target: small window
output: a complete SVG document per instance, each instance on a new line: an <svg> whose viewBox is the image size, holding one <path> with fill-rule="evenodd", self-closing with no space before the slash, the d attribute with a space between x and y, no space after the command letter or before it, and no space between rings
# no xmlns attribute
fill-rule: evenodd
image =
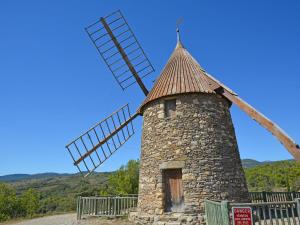
<svg viewBox="0 0 300 225"><path fill-rule="evenodd" d="M171 117L175 116L176 110L176 99L171 99L169 100L165 100L164 106L165 112L165 117Z"/></svg>

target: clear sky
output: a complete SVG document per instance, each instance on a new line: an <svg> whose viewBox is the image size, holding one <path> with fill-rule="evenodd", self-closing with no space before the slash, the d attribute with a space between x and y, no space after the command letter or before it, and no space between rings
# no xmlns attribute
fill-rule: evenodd
<svg viewBox="0 0 300 225"><path fill-rule="evenodd" d="M64 172L77 172L64 146L69 141L128 101L133 112L143 100L144 96L136 85L123 92L113 78L84 31L84 27L100 17L120 8L157 71L144 80L148 88L152 87L152 82L159 74L175 46L176 40L175 26L177 18L184 17L184 22L181 27L182 40L185 46L204 68L236 92L244 99L277 123L299 143L300 76L300 5L299 1L276 1L272 0L232 1L152 1L50 0L46 1L30 0L1 0L0 6L0 175L15 173ZM242 158L250 158L258 160L279 160L292 158L276 138L252 120L234 105L231 110ZM97 171L114 170L129 160L140 158L141 118L135 121L136 135Z"/></svg>

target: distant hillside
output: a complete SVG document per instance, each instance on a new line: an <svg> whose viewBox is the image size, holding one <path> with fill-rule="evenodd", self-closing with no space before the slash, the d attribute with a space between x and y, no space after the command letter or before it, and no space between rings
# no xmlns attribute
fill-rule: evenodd
<svg viewBox="0 0 300 225"><path fill-rule="evenodd" d="M25 174L15 174L3 176L0 177L0 183L3 182L9 184L15 191L18 197L19 196L26 191L31 188L35 190L39 193L40 197L41 204L44 207L40 209L40 213L63 212L67 212L75 210L77 196L92 196L99 195L101 190L107 186L108 176L115 172L95 173L84 179L81 174L70 174L48 173L35 174L31 175Z"/></svg>
<svg viewBox="0 0 300 225"><path fill-rule="evenodd" d="M96 173L84 179L81 174L70 174L48 173L37 174L26 176L25 175L25 179L21 179L20 176L16 176L12 175L11 178L16 180L4 182L10 183L16 190L18 194L25 190L29 188L33 188L38 190L42 195L49 196L55 194L59 195L64 196L72 194L77 195L86 195L97 194L97 187L101 186L106 184L107 178L110 173ZM20 179L14 179L19 178Z"/></svg>
<svg viewBox="0 0 300 225"><path fill-rule="evenodd" d="M4 181L9 182L21 180L34 179L44 178L55 177L70 176L73 174L69 174L65 173L63 174L57 173L41 173L37 174L15 174L0 176L0 181Z"/></svg>
<svg viewBox="0 0 300 225"><path fill-rule="evenodd" d="M249 168L253 167L267 164L271 164L276 162L278 161L263 161L261 162L256 160L250 159L243 159L242 162L243 168Z"/></svg>
<svg viewBox="0 0 300 225"><path fill-rule="evenodd" d="M37 179L61 177L65 177L76 176L80 174L57 173L47 172L49 173L30 174L15 174L0 176L0 181L9 182L19 181L26 180ZM270 164L278 162L279 161L263 161L261 162L256 160L250 159L244 159L243 158L242 163L243 168L250 168L267 164ZM285 160L288 161L290 160Z"/></svg>
<svg viewBox="0 0 300 225"><path fill-rule="evenodd" d="M30 174L16 174L0 176L0 181L11 184L16 190L17 194L21 194L25 190L29 188L33 188L40 192L42 196L42 198L52 196L60 198L66 197L69 199L74 199L78 196L99 195L99 190L107 185L108 175L115 172L108 172L104 173L96 173L84 179L80 174L73 174L45 173L29 175ZM251 191L272 190L286 190L290 189L297 190L300 188L300 164L294 161L290 160L270 162L267 161L261 162L251 159L245 159L241 161L245 170L248 186ZM286 178L286 174L288 174L289 178Z"/></svg>
<svg viewBox="0 0 300 225"><path fill-rule="evenodd" d="M256 160L250 159L244 159L243 158L242 163L243 168L250 168L263 165L276 163L281 161L263 161L261 162ZM293 160L282 160L285 161L295 161Z"/></svg>
<svg viewBox="0 0 300 225"><path fill-rule="evenodd" d="M123 195L134 194L138 194L139 166L139 160L130 160L126 165L122 166L119 170L112 172L95 173L85 178L80 175L82 174L57 174L49 173L32 175L20 174L2 177L2 179L8 180L13 179L13 181L0 182L0 223L11 218L30 217L38 215L43 215L57 213L75 212L76 208L77 196Z"/></svg>
<svg viewBox="0 0 300 225"><path fill-rule="evenodd" d="M243 158L242 163L243 168L248 168L256 166L263 164L263 163L256 160L250 159L244 159Z"/></svg>
<svg viewBox="0 0 300 225"><path fill-rule="evenodd" d="M9 184L15 191L18 197L19 196L26 191L31 188L35 190L39 193L41 208L39 209L39 213L63 212L67 212L74 211L76 206L76 200L78 196L92 196L99 195L101 190L107 186L107 182L109 174L113 174L112 173L96 173L84 179L80 174L68 174L46 173L30 175L26 174L17 174L4 176L0 177L0 181Z"/></svg>

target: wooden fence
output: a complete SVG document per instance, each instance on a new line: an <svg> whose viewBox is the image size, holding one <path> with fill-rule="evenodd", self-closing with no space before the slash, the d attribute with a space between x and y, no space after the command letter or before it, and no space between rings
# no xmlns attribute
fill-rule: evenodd
<svg viewBox="0 0 300 225"><path fill-rule="evenodd" d="M137 196L133 195L131 196L126 196L118 197L120 196L98 197L78 197L77 204L77 219L79 220L83 218L83 217L92 216L101 216L114 217L123 216L127 214L131 210L137 207L137 200L138 200Z"/></svg>
<svg viewBox="0 0 300 225"><path fill-rule="evenodd" d="M206 219L207 225L228 225L232 224L232 207L252 207L253 225L300 225L300 221L299 217L300 213L300 199L296 199L293 201L277 202L243 203L234 203L225 201L219 202L205 200L205 205Z"/></svg>
<svg viewBox="0 0 300 225"><path fill-rule="evenodd" d="M299 217L300 213L300 198L294 201L276 202L253 203L229 203L229 214L231 214L231 207L251 207L253 216L254 224L260 225L264 224L265 225L299 225L300 223Z"/></svg>
<svg viewBox="0 0 300 225"><path fill-rule="evenodd" d="M80 219L87 216L106 216L113 217L126 215L131 210L137 207L138 195L131 195L129 196L119 196L97 197L78 197L77 206L77 218ZM259 203L277 202L281 203L294 201L296 199L300 198L300 192L250 192L251 202L246 204L251 204L253 203L259 206L258 202ZM218 221L223 221L225 214L218 211L226 206L222 206L221 202L215 202L207 200L205 204L207 208L206 213L208 214L207 219L212 220L209 225L222 224ZM271 214L275 216L275 211L271 208L272 204L267 204L268 206L267 211L263 210L262 212L260 208L260 210L262 217L264 214L268 215L268 210L271 209ZM212 214L217 215L214 217L208 216ZM278 211L279 215L281 212L278 207ZM293 212L289 211L289 215ZM296 210L293 210L295 215ZM283 210L282 213L286 213ZM279 223L274 225L280 225Z"/></svg>
<svg viewBox="0 0 300 225"><path fill-rule="evenodd" d="M277 202L292 201L297 198L300 198L300 192L250 192L249 195L250 193L251 202L255 203L264 202Z"/></svg>

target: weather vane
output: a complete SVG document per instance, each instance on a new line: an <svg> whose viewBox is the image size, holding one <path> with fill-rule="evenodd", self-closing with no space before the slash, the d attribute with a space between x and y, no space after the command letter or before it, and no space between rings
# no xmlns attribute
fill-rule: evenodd
<svg viewBox="0 0 300 225"><path fill-rule="evenodd" d="M181 16L176 22L176 26L177 38L178 43L180 40L179 26L183 23L183 19Z"/></svg>

